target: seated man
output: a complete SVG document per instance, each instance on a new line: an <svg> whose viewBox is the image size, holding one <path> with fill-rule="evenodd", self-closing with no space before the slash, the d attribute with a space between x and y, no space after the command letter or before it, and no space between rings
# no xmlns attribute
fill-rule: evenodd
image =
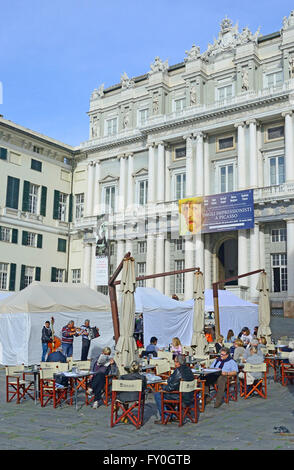
<svg viewBox="0 0 294 470"><path fill-rule="evenodd" d="M142 351L142 357L146 356L150 355L148 354L155 356L153 357L157 357L158 347L156 346L157 344L158 339L155 337L151 337L150 342L151 343L147 346L145 351Z"/></svg>
<svg viewBox="0 0 294 470"><path fill-rule="evenodd" d="M215 360L210 367L220 369L219 374L210 374L204 377L206 383L205 388L206 402L210 401L208 397L209 391L209 385L213 385L216 384L218 388L215 401L214 408L217 408L221 406L224 394L228 376L236 376L238 372L238 366L235 360L230 356L228 348L222 347L220 351L220 357Z"/></svg>
<svg viewBox="0 0 294 470"><path fill-rule="evenodd" d="M58 362L64 363L68 362L60 347L57 350L50 353L47 358L46 362ZM65 377L61 374L56 374L56 384L66 387L68 386L68 378Z"/></svg>
<svg viewBox="0 0 294 470"><path fill-rule="evenodd" d="M175 365L175 369L172 375L168 378L167 385L163 386L163 390L169 392L178 391L180 386L181 379L185 381L194 381L194 376L190 367L186 365L186 359L184 355L176 355L174 361ZM161 392L155 392L154 397L160 417L161 417ZM193 398L193 392L189 392L187 393L183 393L183 401L185 404L189 404ZM177 399L179 394L166 394L165 398ZM160 419L154 421L155 424L162 424Z"/></svg>
<svg viewBox="0 0 294 470"><path fill-rule="evenodd" d="M142 380L142 392L146 391L147 385L147 380L145 376L139 373L139 364L137 361L133 361L130 367L130 372L121 376L120 375L120 380ZM123 402L124 401L134 401L138 400L139 396L139 392L119 392L117 395L117 399Z"/></svg>

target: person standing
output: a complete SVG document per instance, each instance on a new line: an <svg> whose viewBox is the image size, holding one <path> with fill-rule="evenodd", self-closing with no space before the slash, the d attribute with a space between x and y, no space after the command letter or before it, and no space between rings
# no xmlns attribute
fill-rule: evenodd
<svg viewBox="0 0 294 470"><path fill-rule="evenodd" d="M71 320L62 329L62 350L63 354L67 357L72 357L73 351L73 342L74 336L79 336L79 334L77 334L77 330L74 325L74 321Z"/></svg>
<svg viewBox="0 0 294 470"><path fill-rule="evenodd" d="M41 362L45 362L47 353L48 351L48 343L52 341L52 331L50 327L50 322L48 321L46 321L42 329L41 341L42 343L42 357Z"/></svg>
<svg viewBox="0 0 294 470"><path fill-rule="evenodd" d="M89 348L90 348L91 341L89 338L90 325L90 321L87 319L81 327L82 345L81 355L81 359L82 361L86 361L88 357Z"/></svg>

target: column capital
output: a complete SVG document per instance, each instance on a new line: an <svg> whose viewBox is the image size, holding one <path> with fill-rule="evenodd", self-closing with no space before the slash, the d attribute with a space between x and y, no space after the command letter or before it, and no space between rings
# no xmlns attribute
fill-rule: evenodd
<svg viewBox="0 0 294 470"><path fill-rule="evenodd" d="M183 135L183 140L187 140L188 142L189 138L191 140L195 139L195 137L193 133L188 133L190 134Z"/></svg>
<svg viewBox="0 0 294 470"><path fill-rule="evenodd" d="M282 117L291 116L293 115L293 110L288 110L286 111L281 113Z"/></svg>
<svg viewBox="0 0 294 470"><path fill-rule="evenodd" d="M234 124L235 129L236 128L243 127L245 126L245 121L241 121Z"/></svg>
<svg viewBox="0 0 294 470"><path fill-rule="evenodd" d="M117 154L117 159L120 160L126 159L127 157L127 155L125 154L119 154L118 156Z"/></svg>
<svg viewBox="0 0 294 470"><path fill-rule="evenodd" d="M202 131L198 132L197 132L193 134L193 135L197 142L199 142L201 140L203 141L206 136Z"/></svg>
<svg viewBox="0 0 294 470"><path fill-rule="evenodd" d="M134 156L134 152L128 152L126 155L127 158L132 157Z"/></svg>
<svg viewBox="0 0 294 470"><path fill-rule="evenodd" d="M160 146L164 146L165 144L165 142L163 141L159 141L155 143L155 146L159 147Z"/></svg>
<svg viewBox="0 0 294 470"><path fill-rule="evenodd" d="M254 118L252 118L246 121L246 125L255 124L257 126L259 122Z"/></svg>

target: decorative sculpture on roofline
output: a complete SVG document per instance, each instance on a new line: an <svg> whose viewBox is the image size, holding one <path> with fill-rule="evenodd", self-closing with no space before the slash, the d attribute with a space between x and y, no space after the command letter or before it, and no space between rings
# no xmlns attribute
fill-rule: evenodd
<svg viewBox="0 0 294 470"><path fill-rule="evenodd" d="M200 51L200 47L193 44L191 49L189 51L185 51L185 54L188 56L183 60L186 62L190 62L199 59L201 56Z"/></svg>
<svg viewBox="0 0 294 470"><path fill-rule="evenodd" d="M259 34L259 28L254 35L247 27L243 28L242 32L239 32L238 27L238 22L234 27L231 20L227 17L222 20L220 27L220 31L217 39L214 39L214 44L208 44L207 50L200 56L204 60L208 60L210 56L214 56L223 52L233 50L237 46L249 43L250 42L255 42L256 44Z"/></svg>
<svg viewBox="0 0 294 470"><path fill-rule="evenodd" d="M135 83L133 79L130 79L126 73L125 71L121 76L121 81L122 89L130 89L135 87Z"/></svg>
<svg viewBox="0 0 294 470"><path fill-rule="evenodd" d="M166 72L168 69L168 60L167 60L164 62L157 56L154 61L150 66L151 70L149 71L149 75L151 75L158 72Z"/></svg>
<svg viewBox="0 0 294 470"><path fill-rule="evenodd" d="M97 90L97 88L93 90L91 97L91 100L102 98L104 95L104 84L102 84Z"/></svg>
<svg viewBox="0 0 294 470"><path fill-rule="evenodd" d="M286 16L283 17L283 24L282 29L283 31L288 29L292 27L294 27L294 11L293 9L288 17Z"/></svg>

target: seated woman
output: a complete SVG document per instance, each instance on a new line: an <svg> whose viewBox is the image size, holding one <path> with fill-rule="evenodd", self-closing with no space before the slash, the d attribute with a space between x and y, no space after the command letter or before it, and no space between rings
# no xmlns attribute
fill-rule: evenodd
<svg viewBox="0 0 294 470"><path fill-rule="evenodd" d="M245 358L243 361L250 364L260 364L264 363L264 359L262 355L258 354L258 348L254 346L251 346L250 350L250 354L245 361ZM257 380L261 379L262 377L262 372L247 372L246 375L246 379L247 385L251 385ZM244 378L244 374L245 373L241 372L239 374L239 378L243 379Z"/></svg>
<svg viewBox="0 0 294 470"><path fill-rule="evenodd" d="M216 344L215 342L215 347L216 353L219 353L220 349L224 346L224 338L221 334L217 339Z"/></svg>
<svg viewBox="0 0 294 470"><path fill-rule="evenodd" d="M93 408L96 409L102 404L102 394L104 389L105 383L105 376L108 375L114 362L113 358L110 357L111 352L111 348L107 347L103 349L101 354L95 362L93 369L94 373L91 381L90 386L87 390L87 394L91 395L93 392L95 397L93 405Z"/></svg>
<svg viewBox="0 0 294 470"><path fill-rule="evenodd" d="M234 360L236 361L240 360L243 356L245 352L245 350L244 345L241 339L236 339L233 346L234 348L233 352L232 352Z"/></svg>
<svg viewBox="0 0 294 470"><path fill-rule="evenodd" d="M233 343L236 338L232 329L229 329L227 333L227 337L226 342L231 343Z"/></svg>
<svg viewBox="0 0 294 470"><path fill-rule="evenodd" d="M178 337L174 337L172 340L171 348L171 352L175 355L176 354L182 354L182 347L180 339Z"/></svg>
<svg viewBox="0 0 294 470"><path fill-rule="evenodd" d="M289 353L293 351L294 349L294 341L290 341L288 346L285 346L278 349L282 352L289 352ZM289 364L289 360L287 358L283 358L282 362L286 364Z"/></svg>
<svg viewBox="0 0 294 470"><path fill-rule="evenodd" d="M130 373L120 376L120 380L142 380L142 392L146 391L147 385L147 380L145 376L139 373L139 364L136 360L131 363L130 369ZM139 396L139 392L119 392L117 395L117 399L123 402L126 401L134 401L138 400Z"/></svg>

